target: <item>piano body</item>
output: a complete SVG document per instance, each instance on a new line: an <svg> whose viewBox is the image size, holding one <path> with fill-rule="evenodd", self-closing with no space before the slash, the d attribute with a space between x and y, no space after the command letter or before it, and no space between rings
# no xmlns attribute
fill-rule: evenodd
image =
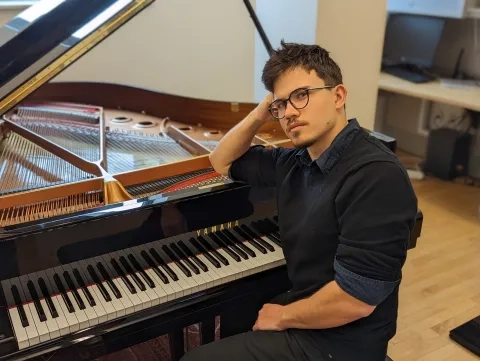
<svg viewBox="0 0 480 361"><path fill-rule="evenodd" d="M221 337L249 329L256 315L249 312L247 305L261 304L290 287L286 271L277 224L274 189L251 189L214 173L207 156L225 133L257 105L194 99L115 84L79 82L47 82L141 11L147 11L151 0L70 0L66 2L39 2L1 28L0 82L0 263L0 360L22 360L53 352L50 360L89 360L167 333L171 336L172 359L179 359L183 352L183 327L202 322L203 342L213 341L214 316L221 315ZM268 147L292 146L277 123L264 125L253 142ZM410 240L414 248L421 229L423 215L419 212L417 227ZM394 149L395 141L372 131Z"/></svg>

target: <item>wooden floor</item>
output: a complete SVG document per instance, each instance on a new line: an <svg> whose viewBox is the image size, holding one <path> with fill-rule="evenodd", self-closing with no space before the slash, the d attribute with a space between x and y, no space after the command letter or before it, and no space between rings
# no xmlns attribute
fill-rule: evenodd
<svg viewBox="0 0 480 361"><path fill-rule="evenodd" d="M479 216L480 198L480 188L465 185L461 182L454 183L428 178L423 180L413 181L421 209L424 214L424 222L421 236L415 249L409 251L400 292L400 304L397 335L390 342L388 354L395 361L479 361L479 358L470 353L450 339L447 335L451 329L475 317L480 315L480 220ZM168 360L168 345L165 335L149 342L103 358L101 360Z"/></svg>
<svg viewBox="0 0 480 361"><path fill-rule="evenodd" d="M479 361L479 359L448 338L448 334L451 329L475 317L480 315L480 188L467 186L460 182L452 183L434 179L424 179L413 182L424 218L422 234L415 249L410 251L404 270L404 276L400 293L400 303L397 335L391 340L388 354L395 361Z"/></svg>

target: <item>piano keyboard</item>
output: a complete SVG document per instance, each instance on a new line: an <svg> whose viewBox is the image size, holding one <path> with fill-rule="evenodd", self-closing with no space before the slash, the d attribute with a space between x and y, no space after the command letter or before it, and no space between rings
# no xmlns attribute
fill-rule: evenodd
<svg viewBox="0 0 480 361"><path fill-rule="evenodd" d="M146 309L266 270L280 266L285 263L277 224L266 218L245 224L197 236L190 233L160 240L59 266L38 272L1 281L18 347L22 349L51 340Z"/></svg>

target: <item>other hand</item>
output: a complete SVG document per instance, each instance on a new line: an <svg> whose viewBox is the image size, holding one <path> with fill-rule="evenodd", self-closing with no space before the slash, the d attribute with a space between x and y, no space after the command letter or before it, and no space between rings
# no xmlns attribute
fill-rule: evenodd
<svg viewBox="0 0 480 361"><path fill-rule="evenodd" d="M258 313L258 317L253 327L253 331L265 330L278 331L282 331L285 329L282 323L282 319L284 308L284 306L276 304L272 304L266 303Z"/></svg>
<svg viewBox="0 0 480 361"><path fill-rule="evenodd" d="M264 123L268 121L276 119L271 115L271 114L268 109L270 105L273 101L273 94L269 92L266 96L257 106L252 112L252 114L255 118L255 119L259 120Z"/></svg>

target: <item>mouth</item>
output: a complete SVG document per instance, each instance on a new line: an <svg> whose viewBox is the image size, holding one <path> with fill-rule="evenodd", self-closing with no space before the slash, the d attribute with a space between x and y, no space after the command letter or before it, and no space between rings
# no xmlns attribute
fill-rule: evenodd
<svg viewBox="0 0 480 361"><path fill-rule="evenodd" d="M305 126L307 124L303 122L297 122L299 123L295 123L291 125L287 128L288 132L292 132L293 130L297 130L301 127Z"/></svg>

